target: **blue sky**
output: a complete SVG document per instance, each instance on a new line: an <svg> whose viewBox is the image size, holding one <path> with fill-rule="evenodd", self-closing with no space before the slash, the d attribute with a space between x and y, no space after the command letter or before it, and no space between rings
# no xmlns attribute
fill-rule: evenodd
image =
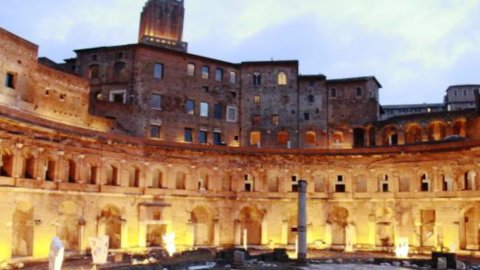
<svg viewBox="0 0 480 270"><path fill-rule="evenodd" d="M329 78L338 78L375 75L384 87L381 91L381 104L442 102L447 86L455 84L480 84L480 0L239 0L186 0L186 15L184 40L189 42L189 52L228 61L271 60L299 59L301 74L325 74ZM5 3L0 10L0 26L39 45L41 54L57 61L74 56L73 49L132 43L137 41L139 16L145 0L22 0Z"/></svg>

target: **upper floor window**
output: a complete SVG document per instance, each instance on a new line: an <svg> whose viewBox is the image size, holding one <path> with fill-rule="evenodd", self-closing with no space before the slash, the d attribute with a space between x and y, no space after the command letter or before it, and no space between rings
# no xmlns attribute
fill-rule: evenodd
<svg viewBox="0 0 480 270"><path fill-rule="evenodd" d="M117 103L121 103L125 104L126 102L126 90L112 90L114 91L110 91L109 96L109 101L112 102Z"/></svg>
<svg viewBox="0 0 480 270"><path fill-rule="evenodd" d="M278 72L277 79L277 84L280 85L287 85L287 76L284 72L280 72L279 74Z"/></svg>
<svg viewBox="0 0 480 270"><path fill-rule="evenodd" d="M252 119L252 125L255 126L259 125L261 120L261 119L260 115L254 115Z"/></svg>
<svg viewBox="0 0 480 270"><path fill-rule="evenodd" d="M219 82L223 81L223 77L224 73L223 69L219 68L217 68L216 71L215 76L215 80Z"/></svg>
<svg viewBox="0 0 480 270"><path fill-rule="evenodd" d="M185 102L185 112L190 115L194 115L195 101L193 100L187 99Z"/></svg>
<svg viewBox="0 0 480 270"><path fill-rule="evenodd" d="M337 97L337 92L335 88L332 88L330 91L330 96L333 97Z"/></svg>
<svg viewBox="0 0 480 270"><path fill-rule="evenodd" d="M218 103L216 105L215 103L214 110L214 115L215 119L221 120L223 118L222 114L223 116L223 108L222 104Z"/></svg>
<svg viewBox="0 0 480 270"><path fill-rule="evenodd" d="M210 72L209 66L203 66L202 69L202 78L205 79L209 79L209 70Z"/></svg>
<svg viewBox="0 0 480 270"><path fill-rule="evenodd" d="M222 134L219 130L215 130L217 131L214 131L213 136L213 143L216 145L221 145L222 143Z"/></svg>
<svg viewBox="0 0 480 270"><path fill-rule="evenodd" d="M316 100L315 99L314 95L308 95L308 102L312 103Z"/></svg>
<svg viewBox="0 0 480 270"><path fill-rule="evenodd" d="M255 105L259 106L261 102L261 98L260 95L256 95L254 98Z"/></svg>
<svg viewBox="0 0 480 270"><path fill-rule="evenodd" d="M202 144L207 144L208 140L208 132L205 130L200 130L199 135L199 142Z"/></svg>
<svg viewBox="0 0 480 270"><path fill-rule="evenodd" d="M154 78L159 79L163 79L164 73L164 65L160 63L155 63L154 67L154 71L153 74Z"/></svg>
<svg viewBox="0 0 480 270"><path fill-rule="evenodd" d="M196 67L195 64L189 63L187 66L187 75L192 77L195 76L195 71Z"/></svg>
<svg viewBox="0 0 480 270"><path fill-rule="evenodd" d="M99 65L95 64L89 67L89 77L90 79L94 79L99 78Z"/></svg>
<svg viewBox="0 0 480 270"><path fill-rule="evenodd" d="M203 117L209 117L209 103L205 102L201 102L200 105L200 116Z"/></svg>
<svg viewBox="0 0 480 270"><path fill-rule="evenodd" d="M279 116L277 115L273 115L272 118L272 123L277 126L279 125Z"/></svg>
<svg viewBox="0 0 480 270"><path fill-rule="evenodd" d="M356 89L356 95L358 96L362 96L362 91L363 93L362 88L361 89L360 87Z"/></svg>
<svg viewBox="0 0 480 270"><path fill-rule="evenodd" d="M237 76L236 72L231 71L230 74L230 82L231 84L235 84L236 82L236 74Z"/></svg>
<svg viewBox="0 0 480 270"><path fill-rule="evenodd" d="M161 102L162 98L161 95L155 94L153 94L152 97L151 104L151 108L157 110L161 110Z"/></svg>
<svg viewBox="0 0 480 270"><path fill-rule="evenodd" d="M260 84L262 83L261 80L262 80L261 75L259 72L257 72L253 74L253 85L256 86L262 85Z"/></svg>
<svg viewBox="0 0 480 270"><path fill-rule="evenodd" d="M122 74L124 72L126 65L124 62L116 62L114 65L114 76L118 76Z"/></svg>
<svg viewBox="0 0 480 270"><path fill-rule="evenodd" d="M232 106L228 106L227 109L227 122L237 122L237 108Z"/></svg>
<svg viewBox="0 0 480 270"><path fill-rule="evenodd" d="M16 84L15 77L16 77L15 74L8 72L5 77L5 86L12 89L15 89Z"/></svg>

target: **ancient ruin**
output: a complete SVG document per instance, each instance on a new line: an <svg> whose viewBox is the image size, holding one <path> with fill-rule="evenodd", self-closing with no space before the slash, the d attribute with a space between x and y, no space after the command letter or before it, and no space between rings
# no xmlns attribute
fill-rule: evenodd
<svg viewBox="0 0 480 270"><path fill-rule="evenodd" d="M173 239L176 249L181 251L203 247L229 247L245 245L270 249L295 246L297 221L297 194L300 180L307 180L307 244L310 249L393 252L399 247L409 246L410 252L429 253L435 250L480 255L480 180L480 118L478 112L478 87L468 86L471 109L460 106L413 112L379 121L382 110L379 100L381 84L372 76L332 79L322 75L299 75L298 61L267 61L232 63L189 53L182 39L184 8L180 0L149 0L143 10L138 43L76 50L76 57L60 64L38 56L38 46L0 27L0 203L5 206L0 212L0 261L16 258L48 258L51 238L58 236L63 244L66 256L85 253L89 248L89 238L107 235L111 251L165 247L166 235Z"/></svg>

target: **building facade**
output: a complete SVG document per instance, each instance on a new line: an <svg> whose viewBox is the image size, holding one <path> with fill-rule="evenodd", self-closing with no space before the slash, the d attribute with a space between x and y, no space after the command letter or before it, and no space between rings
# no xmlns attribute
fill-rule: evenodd
<svg viewBox="0 0 480 270"><path fill-rule="evenodd" d="M296 226L296 194L298 179L308 180L308 243L310 248L393 251L396 244L407 239L412 250L422 252L446 249L464 254L478 255L480 250L478 227L480 223L480 184L478 180L480 153L480 118L476 110L422 113L400 116L380 121L379 90L382 86L373 76L331 80L322 75L299 75L298 61L267 61L232 63L191 54L165 43L144 43L77 50L77 57L59 65L38 57L36 45L2 29L0 33L0 73L4 79L0 87L0 202L7 207L0 214L0 261L16 258L47 258L51 237L60 236L69 254L88 253L88 238L108 234L112 251L163 247L163 234L173 232L179 250L207 247L232 247L242 244L245 230L248 245L266 248L293 247L296 238L291 229ZM143 14L149 14L149 7L164 7L163 12L178 12L168 18L179 18L183 1L148 1Z"/></svg>

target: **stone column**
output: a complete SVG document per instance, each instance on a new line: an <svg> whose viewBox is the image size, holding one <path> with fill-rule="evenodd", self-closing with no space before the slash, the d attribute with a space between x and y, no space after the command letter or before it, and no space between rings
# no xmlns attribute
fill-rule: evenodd
<svg viewBox="0 0 480 270"><path fill-rule="evenodd" d="M239 220L235 220L235 229L234 227L235 233L235 244L236 246L240 246L242 244L241 241L242 237L241 224Z"/></svg>
<svg viewBox="0 0 480 270"><path fill-rule="evenodd" d="M214 245L215 247L219 247L220 245L220 223L218 219L215 219L214 222Z"/></svg>
<svg viewBox="0 0 480 270"><path fill-rule="evenodd" d="M267 245L268 243L268 231L267 222L264 216L261 223L261 245Z"/></svg>
<svg viewBox="0 0 480 270"><path fill-rule="evenodd" d="M288 245L288 222L287 220L283 220L282 223L282 227L281 240L281 244L286 245Z"/></svg>
<svg viewBox="0 0 480 270"><path fill-rule="evenodd" d="M306 195L307 189L307 182L304 180L300 180L298 183L298 255L297 262L300 264L307 264L307 210L306 205L307 193Z"/></svg>

